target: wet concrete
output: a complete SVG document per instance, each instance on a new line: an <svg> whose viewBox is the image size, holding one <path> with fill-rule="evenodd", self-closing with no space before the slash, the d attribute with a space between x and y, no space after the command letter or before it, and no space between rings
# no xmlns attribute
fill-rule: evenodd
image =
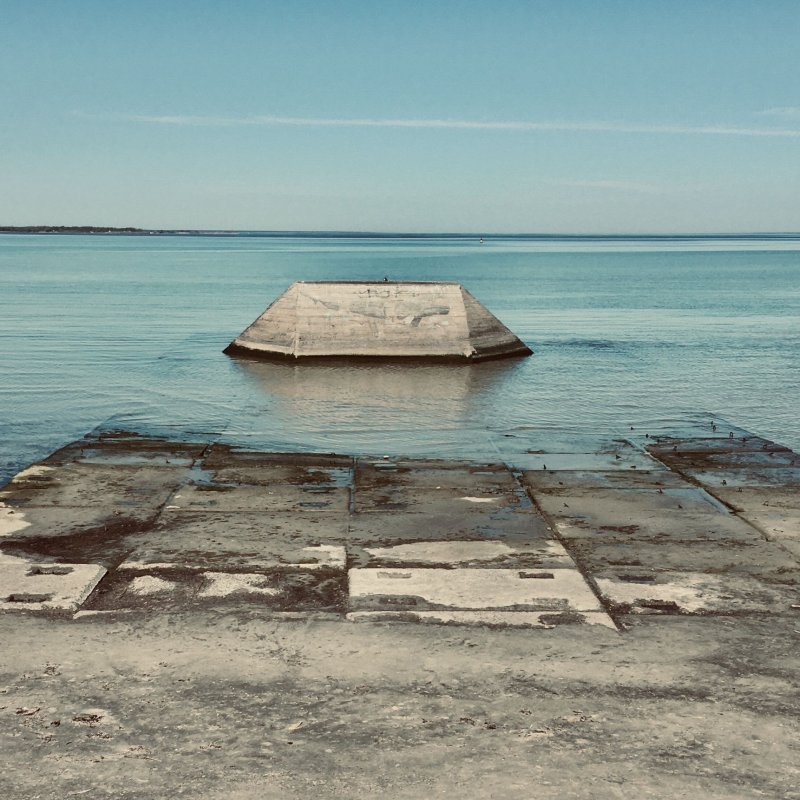
<svg viewBox="0 0 800 800"><path fill-rule="evenodd" d="M496 461L358 457L330 454L285 454L238 450L222 444L176 442L111 431L92 434L17 474L0 492L3 516L2 552L16 564L85 564L109 572L90 596L72 603L93 610L135 609L140 606L190 607L234 597L271 611L314 610L342 615L371 611L407 620L431 611L470 612L471 622L480 622L479 611L504 612L503 624L514 624L514 612L607 612L622 631L632 615L779 613L793 608L800 579L796 454L777 443L712 423L709 429L605 436L522 428L496 438ZM36 603L5 602L3 607L37 611Z"/></svg>
<svg viewBox="0 0 800 800"><path fill-rule="evenodd" d="M800 798L796 753L799 714L800 514L793 452L730 426L706 423L693 428L592 434L525 429L494 436L494 456L455 462L422 458L245 452L212 442L179 443L120 432L93 434L24 471L2 489L0 512L0 733L6 758L0 796L12 798L79 796L84 793L149 800L177 793L216 798L382 796L398 798L524 796L533 787L544 798ZM24 582L48 581L47 592Z"/></svg>

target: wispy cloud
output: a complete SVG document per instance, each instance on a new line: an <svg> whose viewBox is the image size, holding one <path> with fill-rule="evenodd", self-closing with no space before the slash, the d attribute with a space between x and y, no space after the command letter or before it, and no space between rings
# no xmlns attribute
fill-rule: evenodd
<svg viewBox="0 0 800 800"><path fill-rule="evenodd" d="M660 194L667 190L662 185L620 180L564 180L555 182L560 186L581 189L628 192L647 194Z"/></svg>
<svg viewBox="0 0 800 800"><path fill-rule="evenodd" d="M762 110L758 114L765 116L773 116L785 118L795 118L800 119L800 106L785 106L781 107L774 107Z"/></svg>
<svg viewBox="0 0 800 800"><path fill-rule="evenodd" d="M278 126L332 128L450 129L537 132L602 132L628 134L695 135L800 138L800 128L744 127L718 125L667 125L594 122L532 121L493 121L448 119L358 118L333 118L255 115L249 116L158 115L138 114L103 114L99 115L77 112L78 116L156 125L196 127L236 127L253 126L274 127Z"/></svg>

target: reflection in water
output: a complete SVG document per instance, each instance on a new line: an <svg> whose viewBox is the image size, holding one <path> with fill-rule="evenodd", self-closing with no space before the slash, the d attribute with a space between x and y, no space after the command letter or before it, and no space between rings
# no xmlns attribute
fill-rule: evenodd
<svg viewBox="0 0 800 800"><path fill-rule="evenodd" d="M189 237L0 236L0 333L9 343L0 353L0 480L110 418L168 435L226 439L260 446L381 453L420 451L444 456L454 441L477 447L487 429L504 434L520 426L627 431L707 410L780 442L800 449L800 418L797 413L800 247L778 253L775 241L687 240L529 242L491 239L483 246L454 241L355 240ZM399 280L437 279L462 283L537 351L533 359L459 366L416 364L302 365L235 362L220 352L236 333L296 278L368 281L388 274Z"/></svg>
<svg viewBox="0 0 800 800"><path fill-rule="evenodd" d="M299 426L320 427L331 424L356 429L397 428L437 430L471 422L479 428L487 423L483 411L488 394L497 392L514 372L520 360L510 359L469 365L427 364L423 362L358 362L342 360L320 363L291 363L236 359L235 368L263 393L273 421L285 429Z"/></svg>

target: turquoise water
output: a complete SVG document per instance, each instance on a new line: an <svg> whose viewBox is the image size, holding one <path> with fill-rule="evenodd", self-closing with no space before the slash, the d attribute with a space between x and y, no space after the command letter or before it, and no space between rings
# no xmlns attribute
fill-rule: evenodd
<svg viewBox="0 0 800 800"><path fill-rule="evenodd" d="M0 242L0 482L22 466L109 420L131 427L189 435L219 433L226 439L274 447L370 452L412 449L435 454L480 437L481 431L543 425L579 429L640 427L708 412L800 448L800 237L721 239L489 239L481 246L476 239L333 239L290 237L3 236ZM459 281L535 350L533 358L468 366L296 366L233 360L220 351L295 279L379 280L394 279Z"/></svg>

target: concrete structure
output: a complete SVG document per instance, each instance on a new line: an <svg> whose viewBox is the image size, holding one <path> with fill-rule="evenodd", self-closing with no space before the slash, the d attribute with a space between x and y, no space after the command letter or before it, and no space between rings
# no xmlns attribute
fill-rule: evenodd
<svg viewBox="0 0 800 800"><path fill-rule="evenodd" d="M377 457L232 449L206 435L187 443L107 431L68 445L0 488L0 798L53 800L94 795L136 800L183 796L224 800L333 800L344 796L410 800L457 796L462 800L535 795L543 800L630 800L697 797L703 800L800 799L797 743L800 738L800 454L706 417L695 424L580 433L530 427L486 432L487 448L470 432L471 454L458 460L399 456L401 444Z"/></svg>
<svg viewBox="0 0 800 800"><path fill-rule="evenodd" d="M340 357L351 358L408 358L468 361L530 355L532 351L467 291L460 284L437 282L296 282L225 349L226 354L292 359Z"/></svg>
<svg viewBox="0 0 800 800"><path fill-rule="evenodd" d="M99 434L67 446L39 464L22 471L0 490L0 611L73 612L85 604L95 611L200 606L231 596L256 604L263 613L324 613L356 621L388 619L529 627L590 623L626 629L638 615L688 615L795 614L800 582L800 503L796 500L800 457L774 442L728 428L714 436L702 424L692 430L597 436L528 429L499 433L483 459L457 460L243 452L218 443L180 443L123 434Z"/></svg>

